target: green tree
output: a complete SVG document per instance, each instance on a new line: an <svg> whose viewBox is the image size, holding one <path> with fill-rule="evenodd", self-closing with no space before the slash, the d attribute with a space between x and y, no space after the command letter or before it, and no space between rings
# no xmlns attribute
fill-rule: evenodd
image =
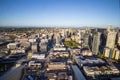
<svg viewBox="0 0 120 80"><path fill-rule="evenodd" d="M105 58L104 55L105 54L98 54L98 57L102 59Z"/></svg>
<svg viewBox="0 0 120 80"><path fill-rule="evenodd" d="M68 41L64 42L64 45L69 48L74 48L79 46L79 44L74 41Z"/></svg>

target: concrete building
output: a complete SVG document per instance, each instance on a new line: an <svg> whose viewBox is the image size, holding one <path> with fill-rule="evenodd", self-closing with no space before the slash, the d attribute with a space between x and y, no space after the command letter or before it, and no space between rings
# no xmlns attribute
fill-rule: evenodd
<svg viewBox="0 0 120 80"><path fill-rule="evenodd" d="M81 31L78 31L77 35L79 36L78 40L76 41L79 43L83 42L81 40L82 38Z"/></svg>
<svg viewBox="0 0 120 80"><path fill-rule="evenodd" d="M18 48L20 44L18 43L9 43L7 46L8 49L14 49Z"/></svg>
<svg viewBox="0 0 120 80"><path fill-rule="evenodd" d="M68 64L67 66L65 62L50 62L48 65L47 70L48 71L46 71L44 76L48 78L46 79L43 80L73 80L73 78L71 68Z"/></svg>
<svg viewBox="0 0 120 80"><path fill-rule="evenodd" d="M74 49L70 49L70 54L72 55L76 54L80 54L80 49L78 48Z"/></svg>
<svg viewBox="0 0 120 80"><path fill-rule="evenodd" d="M89 45L89 34L84 34L84 41L85 45Z"/></svg>
<svg viewBox="0 0 120 80"><path fill-rule="evenodd" d="M84 50L83 52L82 50L82 55L85 56L92 56L94 54L89 50Z"/></svg>
<svg viewBox="0 0 120 80"><path fill-rule="evenodd" d="M85 33L83 37L83 40L84 46L88 46L90 50L92 47L92 38L91 33Z"/></svg>
<svg viewBox="0 0 120 80"><path fill-rule="evenodd" d="M92 47L92 51L94 55L97 55L99 52L100 41L100 37L101 33L97 32L95 34L94 32L93 38Z"/></svg>
<svg viewBox="0 0 120 80"><path fill-rule="evenodd" d="M57 52L50 52L49 54L57 58L60 57L69 57L69 52L67 51L60 51L62 52L59 51Z"/></svg>
<svg viewBox="0 0 120 80"><path fill-rule="evenodd" d="M109 31L107 34L107 36L106 47L110 48L114 48L115 46L115 41L117 32L113 31Z"/></svg>
<svg viewBox="0 0 120 80"><path fill-rule="evenodd" d="M120 50L116 50L116 52L115 59L118 60L120 59Z"/></svg>
<svg viewBox="0 0 120 80"><path fill-rule="evenodd" d="M107 27L107 32L111 31L112 25L109 24Z"/></svg>
<svg viewBox="0 0 120 80"><path fill-rule="evenodd" d="M45 54L34 54L33 53L32 58L37 59L45 59Z"/></svg>
<svg viewBox="0 0 120 80"><path fill-rule="evenodd" d="M111 48L104 48L104 55L105 57L109 57L110 49Z"/></svg>
<svg viewBox="0 0 120 80"><path fill-rule="evenodd" d="M98 65L96 66L101 65L107 64L105 62L105 61L102 60L102 59L91 57L85 57L85 58L82 56L75 56L73 57L75 62L80 66L78 67L89 66L93 66Z"/></svg>
<svg viewBox="0 0 120 80"><path fill-rule="evenodd" d="M38 43L32 43L32 44L31 48L32 52L38 52Z"/></svg>
<svg viewBox="0 0 120 80"><path fill-rule="evenodd" d="M78 42L76 43L80 43L81 39L80 39L79 35L75 35L71 36L71 38L72 40Z"/></svg>
<svg viewBox="0 0 120 80"><path fill-rule="evenodd" d="M67 67L65 63L61 62L52 62L48 64L48 66L47 70L60 70L68 68Z"/></svg>
<svg viewBox="0 0 120 80"><path fill-rule="evenodd" d="M56 44L54 48L52 49L55 51L66 51L66 47L63 45Z"/></svg>
<svg viewBox="0 0 120 80"><path fill-rule="evenodd" d="M119 31L117 38L118 38L117 42L119 46L120 44L120 33Z"/></svg>
<svg viewBox="0 0 120 80"><path fill-rule="evenodd" d="M10 52L12 54L21 53L25 53L27 51L23 48L19 48L15 49L11 49Z"/></svg>
<svg viewBox="0 0 120 80"><path fill-rule="evenodd" d="M41 39L39 45L41 53L42 52L46 52L47 50L48 39Z"/></svg>
<svg viewBox="0 0 120 80"><path fill-rule="evenodd" d="M30 61L28 64L28 67L34 66L35 67L39 66L40 68L41 64L42 63L38 63L34 61Z"/></svg>
<svg viewBox="0 0 120 80"><path fill-rule="evenodd" d="M97 76L101 76L101 77L98 77L104 79L104 76L108 76L108 78L113 77L109 75L119 75L120 71L115 66L111 66L111 65L108 66L108 65L107 66L101 66L102 67L94 66L94 67L84 66L83 69L86 76L95 78L95 77L97 77ZM103 75L101 76L101 75ZM103 76L103 77L102 77Z"/></svg>
<svg viewBox="0 0 120 80"><path fill-rule="evenodd" d="M66 71L67 70L60 70L62 71L58 70L51 70L53 71L48 71L45 73L45 77L46 77L48 78L43 80L74 80L72 75L71 74L67 74L71 72L70 70ZM68 71L69 71L69 72L68 73Z"/></svg>
<svg viewBox="0 0 120 80"><path fill-rule="evenodd" d="M32 38L28 40L30 41L28 42L31 42L32 43L37 41L37 39Z"/></svg>
<svg viewBox="0 0 120 80"><path fill-rule="evenodd" d="M104 52L105 57L118 60L120 59L120 50L119 50L116 48L112 49L108 48L106 48L105 47Z"/></svg>
<svg viewBox="0 0 120 80"><path fill-rule="evenodd" d="M21 38L19 39L18 40L18 41L23 42L28 42L30 40L27 38Z"/></svg>
<svg viewBox="0 0 120 80"><path fill-rule="evenodd" d="M23 48L28 51L28 49L29 51L31 47L31 43L29 42L21 42L20 45L21 43L20 47Z"/></svg>
<svg viewBox="0 0 120 80"><path fill-rule="evenodd" d="M56 34L55 35L55 40L56 44L60 44L60 34L58 33Z"/></svg>

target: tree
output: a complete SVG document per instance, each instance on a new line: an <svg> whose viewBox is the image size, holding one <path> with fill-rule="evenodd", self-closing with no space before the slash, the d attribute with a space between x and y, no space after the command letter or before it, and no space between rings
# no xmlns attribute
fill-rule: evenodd
<svg viewBox="0 0 120 80"><path fill-rule="evenodd" d="M74 41L68 41L64 42L64 45L69 48L75 48L79 46L79 44Z"/></svg>
<svg viewBox="0 0 120 80"><path fill-rule="evenodd" d="M105 58L104 55L105 54L98 54L98 57L102 59Z"/></svg>

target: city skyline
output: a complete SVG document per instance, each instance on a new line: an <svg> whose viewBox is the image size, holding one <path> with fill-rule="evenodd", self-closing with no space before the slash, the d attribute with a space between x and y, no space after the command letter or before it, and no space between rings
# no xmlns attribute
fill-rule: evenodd
<svg viewBox="0 0 120 80"><path fill-rule="evenodd" d="M86 0L48 0L0 0L0 26L77 26L84 27L82 26L99 27L105 27L109 24L110 24L114 27L120 27L120 4L119 0L90 0L92 1Z"/></svg>

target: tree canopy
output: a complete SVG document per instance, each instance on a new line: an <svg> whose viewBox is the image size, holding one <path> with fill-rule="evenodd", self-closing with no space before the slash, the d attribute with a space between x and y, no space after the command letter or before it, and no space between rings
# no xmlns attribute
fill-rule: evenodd
<svg viewBox="0 0 120 80"><path fill-rule="evenodd" d="M80 44L74 41L65 41L64 44L66 47L71 48L77 48L79 45Z"/></svg>

